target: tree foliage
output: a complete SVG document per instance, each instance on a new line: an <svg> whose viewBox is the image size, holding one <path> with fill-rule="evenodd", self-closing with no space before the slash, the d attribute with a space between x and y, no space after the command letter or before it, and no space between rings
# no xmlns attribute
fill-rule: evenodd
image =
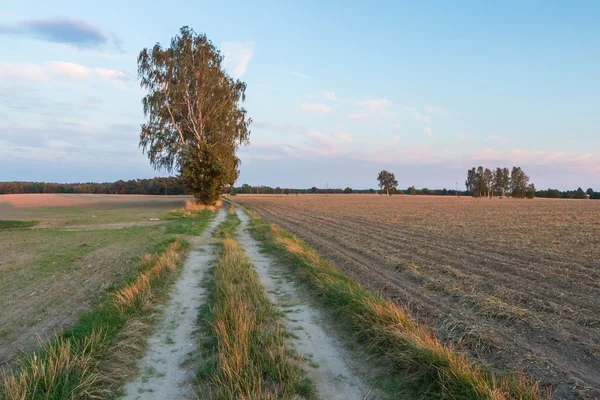
<svg viewBox="0 0 600 400"><path fill-rule="evenodd" d="M140 145L154 167L170 171L178 170L188 187L200 202L211 203L217 199L225 185L232 185L237 178L240 161L235 155L239 145L248 144L250 119L241 104L245 101L246 84L227 75L222 66L223 56L204 34L199 34L184 26L172 40L168 49L157 43L152 49L143 49L138 56L138 75L141 87L149 92L143 99L143 110L147 121L141 126Z"/></svg>
<svg viewBox="0 0 600 400"><path fill-rule="evenodd" d="M514 166L511 172L506 168L497 168L493 173L490 169L480 166L477 168L473 168L467 171L467 177L465 184L467 190L477 197L492 197L495 193L504 196L509 192L512 197L519 198L533 198L535 195L535 187L529 184L529 178L520 167Z"/></svg>
<svg viewBox="0 0 600 400"><path fill-rule="evenodd" d="M389 172L383 169L378 175L379 187L387 193L385 194L391 195L398 185L398 182L395 177L394 174Z"/></svg>

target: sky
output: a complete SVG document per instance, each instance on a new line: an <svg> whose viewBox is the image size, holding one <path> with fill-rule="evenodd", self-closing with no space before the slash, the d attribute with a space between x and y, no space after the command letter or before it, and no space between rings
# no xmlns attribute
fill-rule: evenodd
<svg viewBox="0 0 600 400"><path fill-rule="evenodd" d="M144 95L137 80L137 54L158 42L165 46L184 24L204 34L223 52L227 73L248 83L245 107L252 119L250 145L239 149L242 166L238 183L287 187L377 187L376 175L383 168L395 173L400 187L463 188L467 169L480 165L491 168L520 165L538 188L600 188L600 1L575 2L530 0L485 2L479 1L301 1L209 1L23 1L3 2L0 22L0 181L46 181L61 182L112 181L168 175L166 171L155 171L138 146L140 126L144 121L141 99Z"/></svg>

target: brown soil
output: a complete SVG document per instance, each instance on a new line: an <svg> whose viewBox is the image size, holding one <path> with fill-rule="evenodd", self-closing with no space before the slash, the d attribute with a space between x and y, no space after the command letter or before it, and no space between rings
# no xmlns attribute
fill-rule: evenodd
<svg viewBox="0 0 600 400"><path fill-rule="evenodd" d="M84 198L77 198L56 194L10 194L6 195L0 196L0 203L7 203L14 207L38 207L42 206L51 207L66 207L86 204L90 204L90 202Z"/></svg>
<svg viewBox="0 0 600 400"><path fill-rule="evenodd" d="M600 202L591 201L486 199L395 196L344 195L332 196L305 195L301 196L239 196L238 200L256 210L266 219L301 237L339 268L372 290L410 307L416 317L431 326L441 339L463 348L476 358L500 370L518 370L539 379L543 385L554 387L556 399L592 399L600 396L600 229Z"/></svg>
<svg viewBox="0 0 600 400"><path fill-rule="evenodd" d="M97 204L124 205L156 204L174 202L181 203L190 196L158 196L136 195L106 195L84 194L55 194L45 193L43 194L12 194L0 196L0 207L7 205L18 208L53 207L66 207Z"/></svg>

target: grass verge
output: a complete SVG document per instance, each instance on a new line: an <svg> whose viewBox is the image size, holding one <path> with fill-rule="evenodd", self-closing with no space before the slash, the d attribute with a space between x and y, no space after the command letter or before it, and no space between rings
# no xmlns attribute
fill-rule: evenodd
<svg viewBox="0 0 600 400"><path fill-rule="evenodd" d="M292 266L302 280L319 293L318 300L333 311L333 315L356 332L357 339L372 352L391 365L394 372L409 378L412 395L423 399L484 399L499 400L516 399L529 400L552 397L550 389L542 393L538 384L523 376L514 374L497 375L484 368L473 363L463 354L449 346L443 344L426 328L415 321L408 310L374 295L340 272L330 263L321 260L317 253L297 238L274 225L269 225L251 210L247 210L252 219L249 226L251 234L260 242L264 250L282 258Z"/></svg>
<svg viewBox="0 0 600 400"><path fill-rule="evenodd" d="M167 218L169 221L166 227L166 233L171 234L193 235L198 236L205 230L208 225L210 218L209 218L213 213L211 210L207 209L192 211L183 211L180 209L170 213Z"/></svg>
<svg viewBox="0 0 600 400"><path fill-rule="evenodd" d="M204 362L200 367L197 374L198 387L197 394L199 398L234 399L261 399L290 398L295 395L310 397L314 391L312 384L305 377L300 358L295 358L286 347L286 332L282 316L277 309L267 298L257 274L242 248L235 239L235 229L240 222L236 214L229 214L215 234L219 239L219 257L205 282L208 294L206 306L200 311L199 324L206 328L203 336Z"/></svg>
<svg viewBox="0 0 600 400"><path fill-rule="evenodd" d="M38 224L38 222L36 221L32 221L10 220L0 220L0 230L18 229L29 228L34 226Z"/></svg>
<svg viewBox="0 0 600 400"><path fill-rule="evenodd" d="M109 290L95 307L81 314L72 328L61 333L32 355L21 360L19 367L14 373L3 371L0 377L0 400L31 399L83 399L114 398L119 395L122 383L136 372L137 358L145 349L145 338L152 330L152 308L166 297L170 285L177 277L177 272L189 244L179 237L168 237L157 245L154 253L140 257L140 268L138 273L127 278L123 286ZM210 216L205 214L202 218L208 220Z"/></svg>

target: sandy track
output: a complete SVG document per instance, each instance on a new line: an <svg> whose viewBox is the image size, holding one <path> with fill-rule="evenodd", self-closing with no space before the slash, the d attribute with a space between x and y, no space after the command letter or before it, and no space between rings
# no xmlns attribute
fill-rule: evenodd
<svg viewBox="0 0 600 400"><path fill-rule="evenodd" d="M451 235L439 235L409 226L374 222L366 218L316 209L305 209L281 202L251 199L250 204L269 221L279 225L302 238L345 272L368 287L402 303L411 305L416 316L438 328L438 334L450 340L458 336L475 355L502 367L507 366L523 370L560 390L556 398L579 398L572 386L587 387L587 392L595 394L600 384L598 379L600 340L595 289L582 290L582 276L591 277L591 287L598 276L595 264L533 249L515 249L505 243L491 244L473 241ZM494 299L509 311L521 309L525 314L496 317L483 314L486 299Z"/></svg>
<svg viewBox="0 0 600 400"><path fill-rule="evenodd" d="M382 398L380 393L371 389L368 380L369 368L357 356L346 349L341 341L334 337L331 327L327 325L325 315L318 309L313 307L290 276L290 272L276 262L270 257L260 252L258 243L246 230L250 218L244 211L235 210L242 222L238 229L238 240L255 268L270 300L287 314L286 328L296 336L290 340L297 352L311 359L309 365L307 365L309 376L316 386L320 399L363 400L369 392L369 399Z"/></svg>
<svg viewBox="0 0 600 400"><path fill-rule="evenodd" d="M147 341L148 351L139 364L139 377L133 382L128 383L124 388L126 394L123 398L127 400L142 399L177 399L194 398L188 382L193 372L184 364L197 349L197 344L193 334L196 328L196 321L198 309L203 303L205 295L201 282L205 272L216 257L211 248L211 239L214 229L224 220L225 212L221 209L202 235L192 242L193 249L186 260L180 278L175 284L168 302L161 312L162 316L153 335Z"/></svg>

